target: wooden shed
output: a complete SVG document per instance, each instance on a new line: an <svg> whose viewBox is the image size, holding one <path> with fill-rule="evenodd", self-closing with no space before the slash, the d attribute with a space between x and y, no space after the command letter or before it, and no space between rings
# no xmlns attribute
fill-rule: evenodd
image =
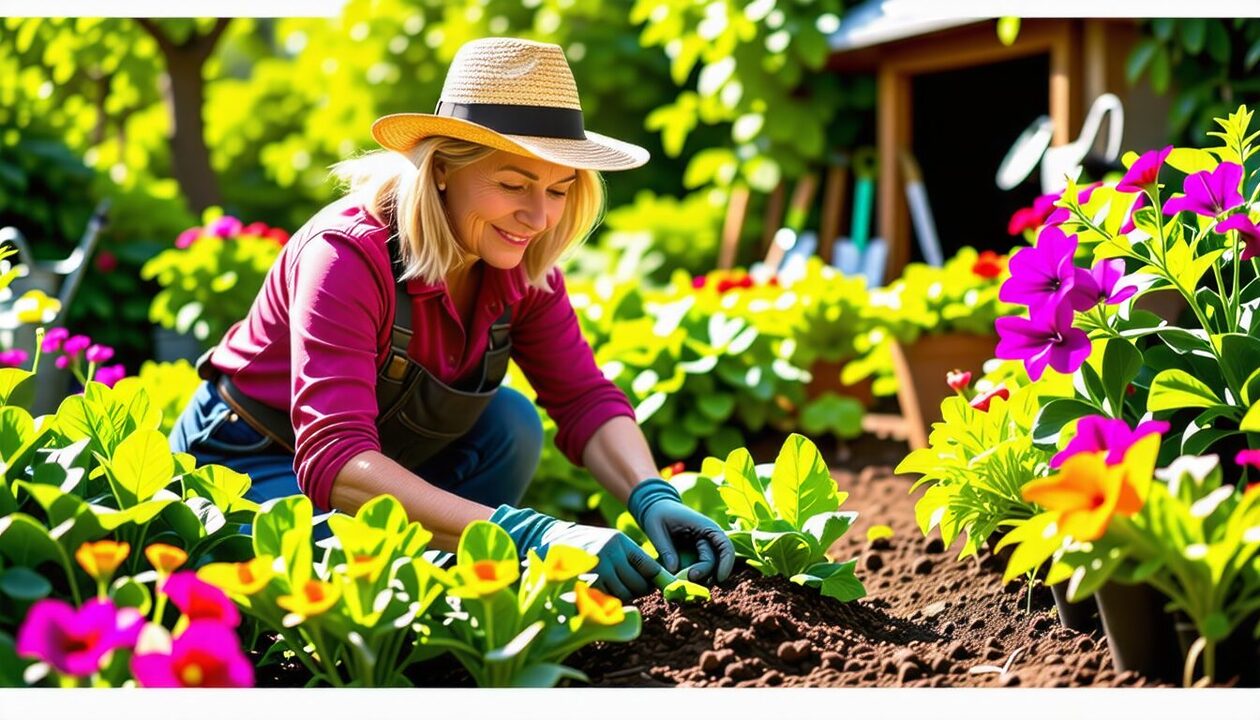
<svg viewBox="0 0 1260 720"><path fill-rule="evenodd" d="M1076 139L1092 101L1105 92L1115 93L1124 103L1123 147L1140 151L1165 142L1167 101L1153 94L1144 82L1130 88L1124 76L1125 61L1140 35L1136 19L1023 19L1016 40L1008 46L999 41L995 18L925 18L922 5L899 0L869 0L848 11L831 39L830 73L873 73L877 82L876 134L879 168L876 204L876 231L890 243L886 279L896 278L908 262L923 259L914 240L898 155L908 149L918 161L946 258L963 245L1005 251L1012 245L1005 223L1015 209L1026 206L1040 193L1036 173L1013 191L1000 191L995 182L996 169L1018 135L1040 115L1048 115L1053 122L1052 147Z"/></svg>

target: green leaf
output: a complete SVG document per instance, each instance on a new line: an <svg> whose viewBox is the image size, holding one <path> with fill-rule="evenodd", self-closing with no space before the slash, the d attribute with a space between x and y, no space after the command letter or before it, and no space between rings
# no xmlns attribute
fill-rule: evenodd
<svg viewBox="0 0 1260 720"><path fill-rule="evenodd" d="M751 536L757 559L774 570L776 574L790 577L810 565L814 558L814 552L808 537L800 532L770 532L754 531Z"/></svg>
<svg viewBox="0 0 1260 720"><path fill-rule="evenodd" d="M1219 164L1219 160L1212 154L1204 150L1196 148L1174 148L1166 159L1167 164L1185 174L1189 175L1197 172L1214 170Z"/></svg>
<svg viewBox="0 0 1260 720"><path fill-rule="evenodd" d="M763 489L750 455L746 449L740 448L728 455L724 468L724 484L719 486L718 490L732 518L742 521L748 529L755 529L760 523L774 520L774 513L765 498Z"/></svg>
<svg viewBox="0 0 1260 720"><path fill-rule="evenodd" d="M292 550L296 559L298 542L288 540L292 537L303 539L309 550L312 531L313 510L309 499L303 494L276 499L263 504L253 524L253 548L256 556L286 557L286 550ZM292 579L293 566L286 564L286 569ZM308 562L305 572L310 572Z"/></svg>
<svg viewBox="0 0 1260 720"><path fill-rule="evenodd" d="M802 530L816 539L820 548L825 552L840 537L849 529L856 518L858 513L848 512L830 512L816 514L808 519L803 525Z"/></svg>
<svg viewBox="0 0 1260 720"><path fill-rule="evenodd" d="M801 528L805 521L815 514L834 511L839 505L835 480L831 477L829 469L814 444L802 435L793 433L786 441L775 461L770 487L774 508L780 516L797 528Z"/></svg>
<svg viewBox="0 0 1260 720"><path fill-rule="evenodd" d="M1124 551L1119 548L1113 548L1096 553L1092 559L1074 569L1067 589L1068 599L1072 602L1078 602L1090 596L1107 581L1118 568L1126 555Z"/></svg>
<svg viewBox="0 0 1260 720"><path fill-rule="evenodd" d="M122 440L113 455L104 466L115 496L122 508L127 508L149 499L171 482L175 470L174 461L168 439L158 430L137 430Z"/></svg>
<svg viewBox="0 0 1260 720"><path fill-rule="evenodd" d="M1018 37L1020 26L1020 17L1006 16L998 18L997 25L997 35L1000 42L1005 46L1012 46Z"/></svg>
<svg viewBox="0 0 1260 720"><path fill-rule="evenodd" d="M487 521L476 521L468 525L461 536L457 552L457 562L463 565L485 560L498 561L514 561L518 559L518 551L510 535L502 527Z"/></svg>
<svg viewBox="0 0 1260 720"><path fill-rule="evenodd" d="M69 568L68 556L60 545L50 534L47 528L33 517L20 513L16 513L0 518L0 554L7 558L14 564L33 568L44 562L58 563L62 568Z"/></svg>
<svg viewBox="0 0 1260 720"><path fill-rule="evenodd" d="M1126 65L1126 74L1129 84L1136 84L1138 80L1146 70L1159 48L1159 44L1151 39L1145 39L1139 43L1130 51Z"/></svg>
<svg viewBox="0 0 1260 720"><path fill-rule="evenodd" d="M535 663L527 666L514 676L512 682L512 687L529 688L553 688L563 680L574 680L589 683L589 678L579 670L557 663Z"/></svg>
<svg viewBox="0 0 1260 720"><path fill-rule="evenodd" d="M150 612L153 600L152 595L147 586L130 577L122 577L113 582L109 594L116 606L134 608L146 617Z"/></svg>
<svg viewBox="0 0 1260 720"><path fill-rule="evenodd" d="M713 421L722 422L729 418L735 407L735 396L728 393L709 393L698 398L697 405L701 412Z"/></svg>
<svg viewBox="0 0 1260 720"><path fill-rule="evenodd" d="M47 597L52 591L52 586L43 576L24 566L17 566L6 569L0 575L0 592L16 600L24 602L32 602Z"/></svg>
<svg viewBox="0 0 1260 720"><path fill-rule="evenodd" d="M1032 439L1034 444L1044 449L1056 449L1064 426L1082 417L1103 414L1098 408L1087 402L1074 398L1058 398L1045 403L1038 413L1032 427Z"/></svg>
<svg viewBox="0 0 1260 720"><path fill-rule="evenodd" d="M1063 538L1056 532L1054 513L1042 513L1027 520L1010 531L1002 540L999 548L1018 543L1010 558L1003 576L1003 584L1043 565L1063 543Z"/></svg>
<svg viewBox="0 0 1260 720"><path fill-rule="evenodd" d="M0 404L30 408L34 405L36 386L34 373L18 368L5 368L0 370Z"/></svg>
<svg viewBox="0 0 1260 720"><path fill-rule="evenodd" d="M1252 405L1243 418L1240 423L1240 430L1247 432L1260 432L1260 402L1257 402Z"/></svg>
<svg viewBox="0 0 1260 720"><path fill-rule="evenodd" d="M1148 398L1148 411L1176 410L1186 408L1201 407L1205 408L1225 404L1211 388L1184 370L1176 369L1169 369L1161 372L1153 379Z"/></svg>
<svg viewBox="0 0 1260 720"><path fill-rule="evenodd" d="M866 592L862 582L857 579L854 570L857 560L851 560L844 563L820 563L809 567L803 572L792 576L790 581L809 587L817 588L822 595L834 598L842 602L848 602L865 596Z"/></svg>
<svg viewBox="0 0 1260 720"><path fill-rule="evenodd" d="M1233 333L1217 336L1221 349L1221 370L1229 386L1246 390L1252 378L1260 374L1260 339L1249 335ZM1245 391L1243 401L1247 401Z"/></svg>
<svg viewBox="0 0 1260 720"><path fill-rule="evenodd" d="M1121 417L1121 412L1128 387L1137 376L1142 367L1142 355L1130 341L1112 338L1108 341L1103 355L1101 375L1110 409L1113 417Z"/></svg>

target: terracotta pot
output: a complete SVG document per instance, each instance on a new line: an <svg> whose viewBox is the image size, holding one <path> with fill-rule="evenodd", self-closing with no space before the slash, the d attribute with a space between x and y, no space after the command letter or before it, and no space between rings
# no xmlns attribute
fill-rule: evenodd
<svg viewBox="0 0 1260 720"><path fill-rule="evenodd" d="M828 392L855 399L865 408L871 408L874 404L873 383L872 378L868 377L850 385L843 383L840 377L841 372L849 359L833 361L818 359L808 368L813 378L806 386L805 390L807 400L813 400Z"/></svg>
<svg viewBox="0 0 1260 720"><path fill-rule="evenodd" d="M1180 648L1173 614L1163 610L1168 599L1149 585L1124 585L1108 581L1095 594L1116 672L1133 671L1148 677L1181 685L1184 656Z"/></svg>
<svg viewBox="0 0 1260 720"><path fill-rule="evenodd" d="M970 371L979 376L983 362L991 358L997 341L996 336L961 333L923 335L909 346L894 342L892 350L898 381L898 399L906 422L907 438L912 449L927 447L932 423L942 421L941 402L954 393L946 383L946 374L955 369Z"/></svg>

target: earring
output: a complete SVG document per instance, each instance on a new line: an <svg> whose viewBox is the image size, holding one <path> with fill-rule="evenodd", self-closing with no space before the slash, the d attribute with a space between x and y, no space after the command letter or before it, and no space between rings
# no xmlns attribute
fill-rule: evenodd
<svg viewBox="0 0 1260 720"><path fill-rule="evenodd" d="M438 187L439 191L445 191L446 187L446 183L438 183Z"/></svg>

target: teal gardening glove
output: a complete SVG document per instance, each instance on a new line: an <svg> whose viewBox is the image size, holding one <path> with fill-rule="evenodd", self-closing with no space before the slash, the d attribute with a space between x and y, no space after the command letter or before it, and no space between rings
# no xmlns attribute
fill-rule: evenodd
<svg viewBox="0 0 1260 720"><path fill-rule="evenodd" d="M489 520L502 527L514 541L522 559L531 547L541 556L545 556L546 548L554 544L578 547L598 557L598 563L595 569L599 579L595 585L626 602L655 591L654 581L662 571L661 566L627 536L617 530L565 522L531 509L500 505Z"/></svg>
<svg viewBox="0 0 1260 720"><path fill-rule="evenodd" d="M684 505L677 490L662 478L650 478L637 485L629 497L627 504L630 514L658 551L661 565L672 574L680 571L680 554L694 550L699 560L691 569L686 579L696 583L711 579L720 583L731 575L735 559L733 544L719 526L708 518Z"/></svg>

